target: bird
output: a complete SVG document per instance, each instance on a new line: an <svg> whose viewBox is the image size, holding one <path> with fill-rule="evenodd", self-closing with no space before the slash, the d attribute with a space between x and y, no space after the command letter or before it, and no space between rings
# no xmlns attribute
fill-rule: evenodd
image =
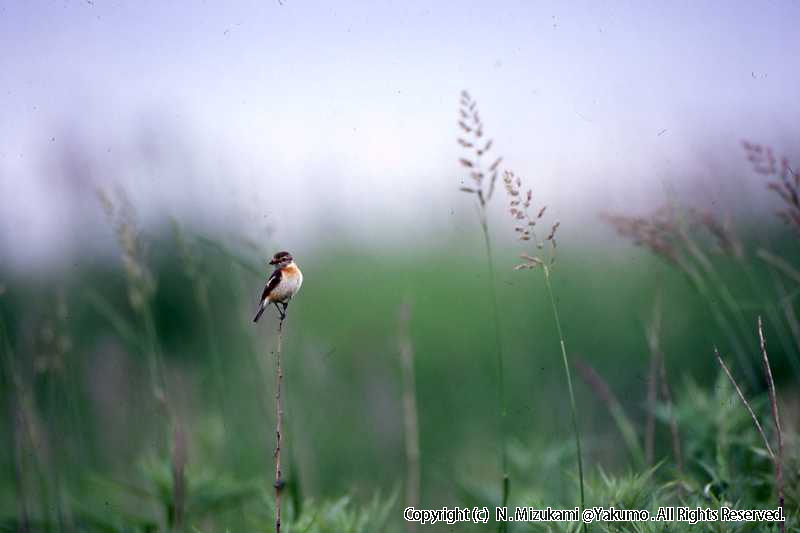
<svg viewBox="0 0 800 533"><path fill-rule="evenodd" d="M291 299L299 290L303 281L303 275L289 252L281 251L274 254L269 264L276 267L268 279L261 296L258 312L252 321L256 323L269 305L273 304L279 312L281 321L285 319L287 315L286 310Z"/></svg>

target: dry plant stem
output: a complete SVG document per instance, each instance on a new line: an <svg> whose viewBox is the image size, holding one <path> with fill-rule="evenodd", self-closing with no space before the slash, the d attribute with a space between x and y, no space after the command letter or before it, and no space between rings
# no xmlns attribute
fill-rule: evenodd
<svg viewBox="0 0 800 533"><path fill-rule="evenodd" d="M749 403L744 396L740 388L731 373L729 369L721 357L717 348L715 346L714 350L716 358L736 390L737 394L751 416L758 431L761 436L770 457L774 460L775 455L772 450L768 440L758 420Z"/></svg>
<svg viewBox="0 0 800 533"><path fill-rule="evenodd" d="M777 434L778 446L778 452L774 459L776 475L776 487L778 498L779 507L784 508L783 477L782 473L783 445L782 432L777 402L775 387L766 349L762 320L760 316L758 318L758 332L761 351L763 358L763 364L765 376L767 381L773 420ZM785 533L785 521L781 525L781 531Z"/></svg>
<svg viewBox="0 0 800 533"><path fill-rule="evenodd" d="M185 428L179 420L174 427L172 457L173 493L173 527L177 530L181 530L184 524L185 498L186 489L185 474L185 468L187 460L187 445Z"/></svg>
<svg viewBox="0 0 800 533"><path fill-rule="evenodd" d="M275 480L274 484L275 494L275 529L276 533L280 533L281 523L281 492L283 485L281 466L281 445L283 416L282 387L283 373L281 363L282 339L282 334L283 318L281 318L278 327L277 348L275 353L276 358L276 444L274 452L275 470Z"/></svg>
<svg viewBox="0 0 800 533"><path fill-rule="evenodd" d="M550 271L548 265L542 265L544 272L545 283L550 301L560 341L561 351L570 401L571 417L576 445L577 457L577 463L580 491L580 503L581 513L585 506L583 468L580 435L578 424L576 407L569 364L559 316L551 285L550 276ZM586 529L586 525L584 522L583 526L584 532Z"/></svg>
<svg viewBox="0 0 800 533"><path fill-rule="evenodd" d="M507 430L507 411L504 380L504 368L496 292L495 287L495 276L492 249L485 208L480 207L480 221L485 243L489 276L489 285L495 334L495 347L498 373L497 380L500 414L500 448L502 475L502 506L506 506L508 501L510 489L510 481L508 471L506 436ZM499 531L506 531L506 522L500 522Z"/></svg>
<svg viewBox="0 0 800 533"><path fill-rule="evenodd" d="M400 319L400 351L403 380L403 402L405 437L405 445L407 466L406 487L406 507L420 508L420 460L419 437L414 368L414 353L408 328L411 312L411 304L407 301L401 306ZM410 521L407 525L407 532L417 531L416 525Z"/></svg>

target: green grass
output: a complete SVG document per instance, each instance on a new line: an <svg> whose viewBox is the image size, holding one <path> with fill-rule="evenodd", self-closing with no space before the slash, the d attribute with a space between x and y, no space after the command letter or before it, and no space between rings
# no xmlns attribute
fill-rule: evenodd
<svg viewBox="0 0 800 533"><path fill-rule="evenodd" d="M342 244L299 259L306 276L303 290L291 306L284 337L287 531L358 531L401 530L404 463L400 362L395 338L397 309L407 294L415 303L409 331L414 347L420 435L423 508L500 502L495 377L495 340L487 292L485 260L477 240L421 251L419 255L359 252ZM141 531L165 526L171 503L170 434L151 392L145 323L128 305L124 272L115 264L87 263L53 277L47 284L1 275L7 290L0 300L4 334L0 434L0 530L17 528L23 504L38 530ZM659 406L655 470L633 470L625 443L606 407L580 379L573 382L583 438L587 505L710 505L722 500L744 507L775 507L772 472L748 417L719 375L712 349L714 343L733 361L706 303L682 277L642 251L560 247L558 274L551 279L569 355L579 355L607 380L642 439L648 360L644 327L658 286L665 293L662 340L686 457L684 479L674 469L663 406ZM189 433L187 520L191 531L249 531L271 527L271 449L274 437L272 368L262 364L274 342L274 314L254 326L251 315L267 271L257 275L246 265L261 265L259 256L233 257L199 239L190 243L207 286L208 310L198 306L197 278L190 277L170 231L152 247L148 263L157 282L152 304L154 330L163 358L170 396ZM577 486L569 402L565 400L562 357L545 286L538 276L512 270L517 253L502 246L495 254L508 409L508 454L513 488L509 505L574 506ZM792 352L784 352L769 322L766 333L780 396L793 402ZM796 462L786 468L787 506L797 521ZM734 271L723 273L741 301L749 300L750 283ZM15 414L27 415L40 445L33 449ZM60 321L49 299L59 287L68 315ZM764 390L749 387L747 392L768 421ZM759 308L742 306L743 320L754 325ZM54 350L60 336L69 338L68 350ZM757 279L769 281L760 265L753 265ZM49 327L58 332L53 338L42 333ZM58 355L60 365L42 364Z"/></svg>

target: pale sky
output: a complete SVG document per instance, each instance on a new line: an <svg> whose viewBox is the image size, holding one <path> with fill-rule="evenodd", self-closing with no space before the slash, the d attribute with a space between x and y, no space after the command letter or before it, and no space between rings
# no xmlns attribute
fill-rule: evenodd
<svg viewBox="0 0 800 533"><path fill-rule="evenodd" d="M743 138L774 145L777 150L795 154L800 113L797 25L800 1L750 2L315 2L258 0L251 2L0 1L0 195L0 253L18 267L53 259L78 244L69 220L87 221L82 212L94 206L92 184L122 182L145 220L165 215L257 236L267 224L275 227L277 240L293 242L319 236L321 226L333 225L369 241L389 231L417 240L454 214L471 214L470 199L456 192L460 177L456 122L459 92L466 87L477 100L489 135L509 166L526 178L566 221L595 216L602 209L638 211L661 202L665 186L712 196L726 190L761 194L762 184L749 180L738 143ZM80 183L65 179L61 162L72 150Z"/></svg>

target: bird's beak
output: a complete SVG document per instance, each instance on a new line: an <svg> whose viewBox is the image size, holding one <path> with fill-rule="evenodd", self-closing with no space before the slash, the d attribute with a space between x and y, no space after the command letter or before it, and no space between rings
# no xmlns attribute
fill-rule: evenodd
<svg viewBox="0 0 800 533"><path fill-rule="evenodd" d="M274 260L270 260L269 263L271 265L275 265L278 263Z"/></svg>

